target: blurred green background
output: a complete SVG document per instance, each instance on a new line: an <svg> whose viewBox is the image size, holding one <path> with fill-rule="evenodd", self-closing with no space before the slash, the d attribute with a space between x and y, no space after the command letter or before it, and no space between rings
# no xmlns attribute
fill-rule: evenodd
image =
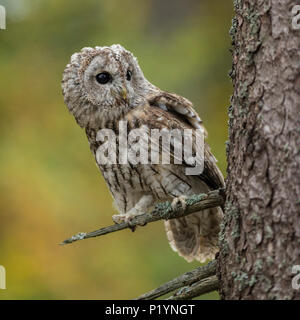
<svg viewBox="0 0 300 320"><path fill-rule="evenodd" d="M132 233L128 230L64 246L59 246L60 241L80 231L91 231L112 223L111 217L114 211L110 194L90 152L85 133L79 128L63 103L60 84L63 70L71 55L85 46L108 45L119 43L134 53L137 57L146 77L162 89L182 95L193 101L209 133L209 142L222 170L225 175L225 143L227 135L227 108L231 91L231 84L227 75L231 64L229 30L233 13L232 0L147 0L87 0L83 1L65 0L0 0L7 10L7 30L0 30L0 159L1 163L0 200L0 265L5 266L7 274L7 290L0 290L0 299L131 299L190 269L197 267L199 263L188 263L171 250L167 242L162 222L153 223ZM217 292L202 297L208 299L218 299Z"/></svg>

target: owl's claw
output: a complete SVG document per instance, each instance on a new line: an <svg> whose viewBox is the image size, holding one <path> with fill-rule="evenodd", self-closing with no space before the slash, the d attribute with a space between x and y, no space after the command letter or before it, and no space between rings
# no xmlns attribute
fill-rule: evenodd
<svg viewBox="0 0 300 320"><path fill-rule="evenodd" d="M126 214L116 214L118 215L114 215L113 214L112 219L115 224L119 224L123 222L126 222Z"/></svg>
<svg viewBox="0 0 300 320"><path fill-rule="evenodd" d="M124 214L119 214L117 215L113 215L112 217L112 221L113 219L114 223L119 224L123 222L128 223L128 225L132 232L134 232L136 228L136 226L131 225L132 220L135 216L134 215Z"/></svg>
<svg viewBox="0 0 300 320"><path fill-rule="evenodd" d="M172 209L175 211L178 209L178 205L179 203L184 211L186 210L187 203L186 205L186 202L187 196L181 195L183 196L181 196L174 198L171 204Z"/></svg>

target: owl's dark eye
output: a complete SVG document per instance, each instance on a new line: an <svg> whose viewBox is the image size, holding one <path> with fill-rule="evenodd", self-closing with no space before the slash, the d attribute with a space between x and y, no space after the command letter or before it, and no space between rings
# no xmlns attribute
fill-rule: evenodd
<svg viewBox="0 0 300 320"><path fill-rule="evenodd" d="M126 76L127 81L130 81L132 77L132 72L129 70L128 69Z"/></svg>
<svg viewBox="0 0 300 320"><path fill-rule="evenodd" d="M97 82L101 84L107 84L110 80L111 82L112 77L111 76L108 72L103 72L98 74L97 73L96 78Z"/></svg>

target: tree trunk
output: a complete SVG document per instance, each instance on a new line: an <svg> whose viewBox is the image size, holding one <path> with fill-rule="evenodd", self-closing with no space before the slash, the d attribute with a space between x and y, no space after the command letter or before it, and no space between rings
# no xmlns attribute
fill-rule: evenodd
<svg viewBox="0 0 300 320"><path fill-rule="evenodd" d="M292 9L296 1L286 0L234 0L235 15L230 33L233 43L233 65L231 73L234 89L229 112L229 139L227 150L228 168L225 215L220 234L220 242L221 248L218 261L218 273L221 283L221 299L300 299L300 290L292 289L293 265L300 265L300 198L299 171L300 155L299 151L300 111L300 31L292 28Z"/></svg>

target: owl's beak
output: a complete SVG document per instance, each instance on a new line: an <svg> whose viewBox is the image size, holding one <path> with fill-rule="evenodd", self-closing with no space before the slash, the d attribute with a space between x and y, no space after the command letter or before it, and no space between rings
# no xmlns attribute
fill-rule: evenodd
<svg viewBox="0 0 300 320"><path fill-rule="evenodd" d="M122 97L125 102L127 102L127 91L125 87L123 87L122 90Z"/></svg>
<svg viewBox="0 0 300 320"><path fill-rule="evenodd" d="M123 87L119 89L116 91L112 89L110 90L112 91L110 91L113 96L117 99L121 99L122 101L126 103L128 102L127 99L127 90L124 85Z"/></svg>

